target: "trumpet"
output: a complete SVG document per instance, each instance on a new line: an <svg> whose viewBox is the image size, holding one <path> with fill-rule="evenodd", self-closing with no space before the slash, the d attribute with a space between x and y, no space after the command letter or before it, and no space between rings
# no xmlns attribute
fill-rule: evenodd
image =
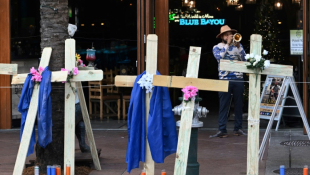
<svg viewBox="0 0 310 175"><path fill-rule="evenodd" d="M239 33L235 33L233 36L233 41L234 45L236 42L240 42L242 38L242 35Z"/></svg>

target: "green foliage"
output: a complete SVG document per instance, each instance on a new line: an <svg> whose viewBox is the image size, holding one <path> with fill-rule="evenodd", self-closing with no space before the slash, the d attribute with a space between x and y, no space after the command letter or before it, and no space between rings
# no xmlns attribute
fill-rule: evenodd
<svg viewBox="0 0 310 175"><path fill-rule="evenodd" d="M266 57L266 59L270 60L271 59L277 60L281 60L284 58L280 41L278 37L279 33L279 30L277 26L278 25L277 16L276 12L273 7L274 6L273 1L266 1L268 2L261 3L257 8L254 24L255 24L254 33L262 35L262 41L263 39L262 45L265 49L269 51L269 53Z"/></svg>
<svg viewBox="0 0 310 175"><path fill-rule="evenodd" d="M250 60L249 58L249 64L247 66L248 69L260 69L261 71L262 72L265 68L265 64L264 66L265 59L262 59L259 61L254 65L254 64L256 61L256 59L255 58L251 58Z"/></svg>

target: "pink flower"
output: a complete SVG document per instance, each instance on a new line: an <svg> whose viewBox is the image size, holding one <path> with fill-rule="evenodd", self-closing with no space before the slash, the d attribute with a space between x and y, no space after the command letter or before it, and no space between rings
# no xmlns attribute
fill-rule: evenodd
<svg viewBox="0 0 310 175"><path fill-rule="evenodd" d="M39 67L38 71L39 69L39 73L42 73L44 70L44 68L40 66Z"/></svg>
<svg viewBox="0 0 310 175"><path fill-rule="evenodd" d="M42 77L39 73L38 75L33 76L35 77L35 81L37 82L41 82Z"/></svg>
<svg viewBox="0 0 310 175"><path fill-rule="evenodd" d="M77 75L79 72L77 67L74 67L73 70L73 75Z"/></svg>
<svg viewBox="0 0 310 175"><path fill-rule="evenodd" d="M33 66L30 70L30 72L33 76L34 75L38 72L37 71Z"/></svg>
<svg viewBox="0 0 310 175"><path fill-rule="evenodd" d="M187 100L190 98L192 98L196 96L198 91L198 89L194 86L186 86L186 87L182 89L182 91L184 94L184 99Z"/></svg>
<svg viewBox="0 0 310 175"><path fill-rule="evenodd" d="M192 86L187 86L187 89L191 91L192 90L196 87Z"/></svg>
<svg viewBox="0 0 310 175"><path fill-rule="evenodd" d="M84 64L81 66L86 67L86 65Z"/></svg>
<svg viewBox="0 0 310 175"><path fill-rule="evenodd" d="M80 59L77 61L81 64L83 64L83 61Z"/></svg>
<svg viewBox="0 0 310 175"><path fill-rule="evenodd" d="M70 74L70 71L64 68L61 68L61 71L68 71L68 74Z"/></svg>
<svg viewBox="0 0 310 175"><path fill-rule="evenodd" d="M193 91L191 92L190 93L191 97L195 97L197 94L197 93Z"/></svg>
<svg viewBox="0 0 310 175"><path fill-rule="evenodd" d="M190 94L186 93L184 95L184 99L187 100L190 98Z"/></svg>

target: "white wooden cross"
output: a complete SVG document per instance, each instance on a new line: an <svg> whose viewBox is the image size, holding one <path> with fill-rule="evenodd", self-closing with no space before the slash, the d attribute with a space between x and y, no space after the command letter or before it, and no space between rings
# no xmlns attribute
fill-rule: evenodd
<svg viewBox="0 0 310 175"><path fill-rule="evenodd" d="M100 170L101 169L93 136L83 93L80 81L90 81L101 80L103 77L103 72L100 70L91 70L89 71L79 71L79 74L75 76L71 79L71 83L74 88L76 83L77 84L80 103L81 107L87 135L89 142L94 163L96 170ZM74 173L74 157L75 143L74 145L75 137L74 135L75 131L75 95L67 82L66 84L65 95L66 103L65 101L66 106L69 101L74 107L68 108L66 107L65 112L65 125L68 125L70 127L65 126L65 159L64 165L69 164L71 165L71 175L75 174ZM39 87L36 85L34 88L32 98L30 104L26 122L18 154L15 165L13 174L19 175L23 172L24 164L26 159L27 149L29 145L30 140L38 106L38 99ZM71 63L74 63L72 69L75 65L75 41L71 39L66 40L65 51L66 62L71 60ZM51 82L61 82L66 81L68 73L65 71L53 71L51 78ZM40 65L42 67L48 66L49 61L52 49L50 48L44 48ZM23 84L28 74L20 74L13 77L12 84ZM67 142L73 140L73 143L68 144ZM71 91L71 94L67 89L68 86ZM66 134L67 129L71 130ZM69 120L73 119L73 123ZM71 67L66 66L67 69ZM63 169L66 171L66 168Z"/></svg>
<svg viewBox="0 0 310 175"><path fill-rule="evenodd" d="M38 102L39 86L41 85L35 84L32 95L27 116L23 133L16 160L14 168L13 175L22 175L22 171L23 171L30 141L33 130L36 117L38 108ZM44 48L39 66L45 68L49 63L52 50L52 48L48 47L49 48ZM66 81L67 77L67 72L59 71L55 71L57 72L52 72L51 78L51 82L57 82ZM10 84L23 84L28 74L20 74L13 76L12 83Z"/></svg>
<svg viewBox="0 0 310 175"><path fill-rule="evenodd" d="M146 71L150 74L156 75L157 63L157 55L158 39L157 35L153 34L151 34L147 36L147 41L146 46L147 44L146 57ZM146 150L144 168L146 170L146 174L149 175L154 175L155 169L155 167L154 162L152 158L148 141L147 137L146 140ZM115 86L120 87L133 87L136 77L137 76L116 76L115 79ZM149 113L150 105L150 101L152 94L151 92L150 95L146 95L145 98L145 107L146 121L145 119L146 134L147 136L147 126Z"/></svg>
<svg viewBox="0 0 310 175"><path fill-rule="evenodd" d="M228 92L228 81L219 80L197 79L198 75L200 59L201 47L190 47L189 57L188 61L186 77L166 76L154 75L153 81L153 85L156 86L170 87L179 88L183 88L190 85L195 87L200 90L219 91L224 92ZM189 148L192 125L193 113L194 109L195 101L191 101L183 104L179 133L178 139L178 143L176 157L174 171L174 175L186 175Z"/></svg>
<svg viewBox="0 0 310 175"><path fill-rule="evenodd" d="M228 82L224 81L201 79L197 79L198 75L199 64L201 48L197 47L191 47L190 50L189 60L187 72L187 77L167 76L158 76L154 71L153 85L156 86L183 88L186 86L191 85L195 86L199 89L204 90L209 90L227 92L228 90ZM174 173L178 175L185 175L186 171L188 153L190 137L193 113L194 102L188 102L186 110L182 113L180 131L178 145L178 149L176 161L175 171ZM148 65L152 65L156 69L157 51L157 42L155 46L149 44L153 39L152 38L156 36L156 41L158 36L154 35L148 35L147 46L147 72L149 72L149 69ZM116 76L115 81L115 86L122 87L132 87L137 76ZM154 175L154 163L152 159L148 144L147 143L146 160L151 160L145 163L144 166L147 175ZM149 107L150 103L146 99L146 117L148 117ZM152 49L154 50L152 53Z"/></svg>
<svg viewBox="0 0 310 175"><path fill-rule="evenodd" d="M259 175L259 153L258 155L259 148L259 125L260 117L259 119L260 111L260 90L261 74L285 76L293 76L293 66L279 65L272 64L266 69L262 73L260 71L258 76L256 76L254 70L250 69L247 69L245 63L240 61L232 62L228 60L221 60L220 65L220 70L231 71L236 71L240 72L249 73L249 97L248 120L248 131L247 154L247 175ZM262 41L262 35L253 34L251 35L250 48L250 53L253 53L255 55L261 55Z"/></svg>
<svg viewBox="0 0 310 175"><path fill-rule="evenodd" d="M70 174L73 175L75 174L74 170L75 164L75 120L75 93L71 88L69 83L66 83L65 88L65 141L64 150L64 165L69 164L71 165L71 170ZM85 71L80 70L78 74L71 79L71 85L73 89L77 88L79 98L86 130L87 135L91 150L92 156L96 170L101 170L94 139L92 131L88 113L82 88L81 81L99 81L103 79L103 74L102 70L83 70ZM65 69L72 70L76 66L75 55L76 52L75 41L74 39L67 39L65 42ZM64 174L66 174L66 168L64 168Z"/></svg>

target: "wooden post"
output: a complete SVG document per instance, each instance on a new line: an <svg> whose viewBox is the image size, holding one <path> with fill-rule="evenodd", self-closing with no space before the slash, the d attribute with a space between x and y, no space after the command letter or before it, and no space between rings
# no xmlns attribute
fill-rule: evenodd
<svg viewBox="0 0 310 175"><path fill-rule="evenodd" d="M10 45L11 47L10 30L10 0L1 0L0 3L0 22L1 26L0 31L0 63L10 63L11 60L10 56L11 50ZM11 119L12 115L11 110L11 88L1 88L0 91L0 104L1 108L0 113L0 129L11 129ZM6 86L10 86L10 76L2 75L0 75L0 85L1 87ZM1 71L0 74L2 74Z"/></svg>
<svg viewBox="0 0 310 175"><path fill-rule="evenodd" d="M83 92L81 84L81 81L96 81L102 80L103 76L102 70L87 70L83 71L79 71L79 74L75 76L71 79L71 88L69 83L66 83L65 88L65 132L64 161L64 165L69 164L71 165L70 174L73 175L75 174L75 142L75 87L77 87L78 97L79 95L80 104L83 116L83 119L85 124L86 132L90 145L91 153L96 170L101 170L100 162L99 161L92 131L88 113ZM76 66L75 59L75 39L67 39L65 42L65 68L70 71ZM64 174L66 174L66 170L64 167Z"/></svg>
<svg viewBox="0 0 310 175"><path fill-rule="evenodd" d="M98 155L94 138L91 125L87 108L83 91L82 87L81 82L77 82L76 85L77 90L80 103L82 113L85 126L87 136L89 144L91 150L91 154L93 159L94 165L96 170L101 170L101 166L99 160Z"/></svg>
<svg viewBox="0 0 310 175"><path fill-rule="evenodd" d="M192 122L195 102L196 101L192 100L191 101L187 103L183 103L183 107L179 132L177 151L176 156L174 172L174 175L185 175L186 173L188 154L190 141ZM189 56L186 77L194 78L198 78L198 73L200 60L201 48L199 47L190 47L190 51Z"/></svg>
<svg viewBox="0 0 310 175"><path fill-rule="evenodd" d="M257 76L255 75L255 71L251 69L247 69L245 63L240 61L221 60L220 65L220 70L231 71L235 71L247 73L250 73L249 92L248 125L247 162L247 175L258 175L259 171L258 163L259 157L258 153L259 147L259 126L260 118L259 120L260 102L260 81L261 77L260 74L265 74L283 76L293 76L293 66L279 65L272 64L262 72L259 72ZM257 55L261 55L261 47L262 39L261 35L253 34L251 37L251 43L250 53L253 53Z"/></svg>
<svg viewBox="0 0 310 175"><path fill-rule="evenodd" d="M258 175L258 164L259 156L258 158L259 144L259 125L260 117L259 119L260 101L260 85L261 75L249 74L249 95L248 118L248 136L247 145L248 143L247 152L247 174L250 175ZM251 35L250 46L250 53L252 53L255 55L261 55L262 36L260 35Z"/></svg>
<svg viewBox="0 0 310 175"><path fill-rule="evenodd" d="M74 175L75 173L75 156L74 158L75 152L75 86L76 86L74 82L71 82L71 86L70 88L70 83L66 83L65 86L65 133L64 140L65 138L64 151L64 166L68 164L70 164L71 168L70 171L71 169L70 175ZM68 70L72 70L75 66L75 40L73 39L67 39L65 42L65 68ZM64 168L64 174L66 174L66 168Z"/></svg>
<svg viewBox="0 0 310 175"><path fill-rule="evenodd" d="M157 55L158 39L157 35L152 34L147 36L147 46L146 57L146 72L148 72L150 74L156 75L157 67ZM144 166L147 175L154 175L155 171L155 164L152 158L149 145L148 139L146 137L146 154ZM145 107L146 119L145 121L146 135L147 137L148 130L147 126L149 115L150 105L150 101L152 94L153 93L148 93L150 94L146 94L145 99Z"/></svg>

